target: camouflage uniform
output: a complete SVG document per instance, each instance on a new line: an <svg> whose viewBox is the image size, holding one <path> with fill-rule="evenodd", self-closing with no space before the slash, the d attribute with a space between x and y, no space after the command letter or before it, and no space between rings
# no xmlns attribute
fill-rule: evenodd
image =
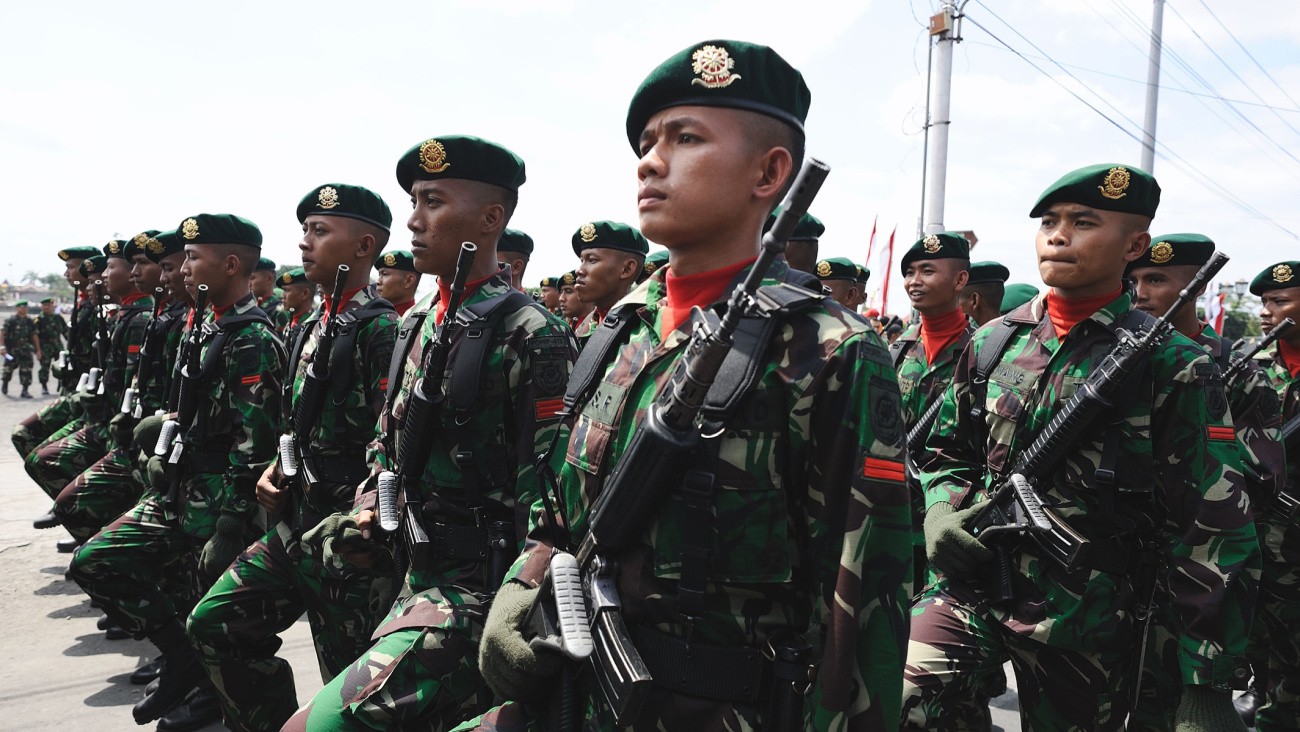
<svg viewBox="0 0 1300 732"><path fill-rule="evenodd" d="M20 383L25 391L32 381L32 363L35 350L31 340L37 333L36 323L28 316L13 315L4 322L3 329L3 336L7 351L5 362L0 377L6 389L16 368L18 372Z"/></svg>
<svg viewBox="0 0 1300 732"><path fill-rule="evenodd" d="M434 433L428 462L419 485L426 521L438 520L456 526L473 526L468 506L472 484L477 481L488 520L512 523L517 541L505 554L513 559L523 542L531 507L539 499L535 457L545 451L559 428L557 412L576 349L565 325L539 305L530 303L507 315L493 334L480 394L465 415L447 407ZM443 729L485 708L490 699L479 696L485 689L477 670L477 646L494 586L487 586L483 562L441 558L422 570L410 569L405 576L405 592L376 632L376 643L342 674L331 680L313 700L286 725L285 730L425 728ZM406 359L400 387L396 389L380 424L387 441L377 444L371 462L376 470L391 469L412 387L421 376L422 355L435 336L434 316L427 316ZM466 297L459 311L512 291L510 267L503 264L499 272ZM404 319L403 328L411 328L418 315L435 307L436 292L415 306ZM457 452L473 453L466 468L456 461ZM451 359L452 368L464 330L457 331ZM455 382L446 382L449 398L457 395ZM373 500L373 494L364 494L360 506Z"/></svg>
<svg viewBox="0 0 1300 732"><path fill-rule="evenodd" d="M270 317L273 324L278 324L280 322L281 314L285 310L283 300L274 294L258 302L258 306Z"/></svg>
<svg viewBox="0 0 1300 732"><path fill-rule="evenodd" d="M397 323L396 314L388 310L361 325L352 350L333 359L326 405L311 432L312 440L304 458L307 472L323 477L304 493L302 482L292 483L291 512L237 559L204 596L189 618L188 632L219 693L227 725L236 730L278 729L298 707L290 664L274 655L280 644L277 634L291 626L305 611L310 620L322 676L328 681L369 648L371 634L393 600L391 577L377 578L359 567L323 568L300 544L303 534L331 514L351 509L357 486L367 478L366 447L379 437L377 426L384 400ZM304 323L309 332L291 376L292 396L284 411L289 415L301 392L324 329L320 321L327 309L324 305ZM347 317L378 297L373 285L358 291L340 310L346 328ZM340 395L336 383L351 387Z"/></svg>
<svg viewBox="0 0 1300 732"><path fill-rule="evenodd" d="M707 656L711 647L762 647L781 631L807 632L820 665L804 713L810 729L893 729L897 724L903 663L908 637L912 534L904 475L904 429L899 416L899 396L889 356L866 322L825 297L807 309L785 316L762 358L758 382L721 429L714 466L718 487L714 490L703 613L693 624L692 642ZM630 336L577 416L558 482L563 512L578 537L585 529L591 507L657 395L662 393L682 359L694 322L691 318L662 337L666 291L662 269L621 302L636 304ZM685 571L685 502L673 495L650 524L643 543L618 555L622 614L633 633L656 632L679 640L686 634L677 585ZM669 674L661 674L650 692L635 729L762 729L767 687L756 702L716 700L661 684ZM541 581L552 551L552 528L539 511L525 551L514 569L513 580L535 587ZM585 729L611 729L613 724L589 673L578 678L578 698ZM476 721L484 729L518 727L527 717L512 702ZM785 263L777 261L764 285L794 277Z"/></svg>
<svg viewBox="0 0 1300 732"><path fill-rule="evenodd" d="M1164 564L1176 637L1174 659L1182 684L1243 686L1248 675L1243 657L1260 563L1256 535L1241 473L1241 459L1216 366L1200 348L1178 334L1152 353L1117 414L1070 453L1051 480L1040 481L1037 492L1077 531L1093 541L1103 559L1069 573L1025 539L1011 555L1014 602L1009 606L993 606L985 589L994 573L970 578L939 576L915 601L904 693L904 726L913 729L989 729L988 697L1009 660L1019 676L1021 720L1030 729L1118 729L1126 713L1134 637L1132 571L1140 556L1138 537L1159 537L1151 548ZM1017 329L987 381L981 403L971 381L976 357L994 328L980 329L960 363L918 465L928 508L942 502L960 509L987 499L992 475L1005 470L1114 346L1110 328L1132 305L1124 294L1073 328L1064 342L1058 339L1041 296L1007 316ZM1108 466L1117 466L1114 485L1107 485L1096 472Z"/></svg>
<svg viewBox="0 0 1300 732"><path fill-rule="evenodd" d="M40 366L37 376L38 382L44 387L48 384L52 363L62 349L64 338L68 336L69 328L67 323L62 316L57 313L47 313L42 312L35 317L38 338L42 349L42 354L39 362Z"/></svg>
<svg viewBox="0 0 1300 732"><path fill-rule="evenodd" d="M103 529L75 553L69 575L103 608L115 624L139 638L155 633L179 616L170 596L158 587L161 568L201 548L213 534L219 514L233 514L245 521L245 540L250 543L261 534L254 521L265 523L254 497L255 482L272 458L280 421L279 382L283 369L282 349L269 325L250 323L227 337L221 354L214 356L219 369L197 387L198 409L179 476L183 503L179 514L151 490L136 506ZM205 332L200 353L201 363L212 343L216 331L215 316L210 309L204 316ZM256 309L251 294L232 305L222 317L241 315Z"/></svg>

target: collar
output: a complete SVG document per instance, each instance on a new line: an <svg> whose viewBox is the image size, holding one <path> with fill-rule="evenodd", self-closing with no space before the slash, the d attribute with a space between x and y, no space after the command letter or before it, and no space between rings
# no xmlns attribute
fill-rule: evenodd
<svg viewBox="0 0 1300 732"><path fill-rule="evenodd" d="M1079 323L1089 318L1125 294L1122 287L1117 287L1113 292L1087 298L1071 299L1061 298L1053 288L1044 297L1046 310L1054 328L1058 339L1062 339Z"/></svg>
<svg viewBox="0 0 1300 732"><path fill-rule="evenodd" d="M704 308L722 299L738 276L757 260L757 256L716 269L685 276L674 275L672 268L668 268L663 280L664 296L662 303L661 337L665 337L687 320L693 307L697 306Z"/></svg>

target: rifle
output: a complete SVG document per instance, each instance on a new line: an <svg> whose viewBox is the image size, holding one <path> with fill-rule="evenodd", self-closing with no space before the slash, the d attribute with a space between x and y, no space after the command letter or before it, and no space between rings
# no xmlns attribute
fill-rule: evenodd
<svg viewBox="0 0 1300 732"><path fill-rule="evenodd" d="M201 343L203 330L202 321L208 298L208 285L199 285L194 319L186 346L178 393L177 418L164 421L153 453L157 456L168 455L166 470L168 488L165 505L172 506L177 516L181 515L182 495L180 473L180 463L189 440L186 434L192 425L197 414Z"/></svg>
<svg viewBox="0 0 1300 732"><path fill-rule="evenodd" d="M590 660L601 694L620 726L630 724L637 716L654 679L633 642L620 612L615 554L636 544L670 492L683 484L694 453L704 441L698 421L707 394L733 344L733 337L744 315L758 311L757 291L773 262L783 252L795 225L806 212L830 168L810 157L801 169L772 227L762 240L762 252L741 286L733 292L718 327L711 327L701 311L692 314L697 323L680 364L660 398L651 405L592 506L587 532L573 556L557 547L568 544L557 540L548 571L523 623L535 634L529 645L543 652L557 652L574 661Z"/></svg>
<svg viewBox="0 0 1300 732"><path fill-rule="evenodd" d="M1252 360L1257 355L1285 334L1295 323L1294 319L1287 317L1275 327L1249 351L1233 361L1224 374L1224 383L1230 386Z"/></svg>
<svg viewBox="0 0 1300 732"><path fill-rule="evenodd" d="M920 449L925 438L936 420L943 401L943 396L941 393L921 416L907 435L906 442L908 453L913 454Z"/></svg>
<svg viewBox="0 0 1300 732"><path fill-rule="evenodd" d="M1294 482L1288 481L1283 490L1279 491L1272 506L1273 510L1289 520L1293 519L1300 510L1300 498L1296 495ZM1286 421L1281 429L1281 440L1284 445L1285 453L1289 456L1300 453L1300 412Z"/></svg>
<svg viewBox="0 0 1300 732"><path fill-rule="evenodd" d="M163 295L165 289L159 285L154 291L155 301L152 316L139 352L136 367L132 375L125 380L128 385L124 392L120 413L129 415L136 420L142 416L142 406L139 396L152 378L152 350L150 346L154 339L158 320L165 307Z"/></svg>
<svg viewBox="0 0 1300 732"><path fill-rule="evenodd" d="M59 353L54 365L57 370L61 391L65 394L73 384L71 371L73 367L71 350L72 346L72 337L76 330L80 308L78 306L77 296L81 288L81 281L75 279L72 283L73 289L73 306L70 325L64 343L64 347Z"/></svg>
<svg viewBox="0 0 1300 732"><path fill-rule="evenodd" d="M401 528L401 535L396 538L400 553L404 553L411 566L417 569L425 569L431 558L431 542L423 522L417 486L423 475L429 456L434 431L447 398L444 382L444 373L448 364L457 315L477 249L473 242L463 242L461 247L441 328L437 332L432 345L424 354L421 377L410 391L401 427L401 437L395 456L395 470L381 472L377 479L377 522L381 530L393 536Z"/></svg>
<svg viewBox="0 0 1300 732"><path fill-rule="evenodd" d="M78 383L79 391L102 396L104 392L103 376L106 366L109 343L109 336L107 330L107 315L104 303L106 297L103 292L103 279L97 279L93 285L94 298L96 303L96 337L94 343L94 364L85 375L84 384Z"/></svg>
<svg viewBox="0 0 1300 732"><path fill-rule="evenodd" d="M333 346L339 327L339 313L350 268L346 265L338 265L330 309L325 317L325 327L311 360L298 400L289 418L286 431L279 439L280 469L285 478L292 482L299 475L301 450L310 445L311 433L322 412L331 376L330 368ZM287 389L292 392L292 372L286 380ZM297 364L291 364L290 369L296 369Z"/></svg>

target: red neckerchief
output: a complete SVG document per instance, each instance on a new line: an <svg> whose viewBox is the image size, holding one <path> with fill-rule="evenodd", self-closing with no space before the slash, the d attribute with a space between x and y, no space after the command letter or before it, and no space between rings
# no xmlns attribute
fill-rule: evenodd
<svg viewBox="0 0 1300 732"><path fill-rule="evenodd" d="M415 305L415 299L399 303L395 303L394 307L399 317L403 316Z"/></svg>
<svg viewBox="0 0 1300 732"><path fill-rule="evenodd" d="M1047 310L1058 339L1063 339L1073 327L1094 314L1107 304L1118 298L1122 293L1122 288L1117 288L1114 292L1093 297L1076 299L1061 298L1053 288L1046 297Z"/></svg>
<svg viewBox="0 0 1300 732"><path fill-rule="evenodd" d="M323 296L322 325L328 321L328 316L332 308L332 297L329 293ZM366 286L364 286L344 291L342 295L342 303L346 304L359 292Z"/></svg>
<svg viewBox="0 0 1300 732"><path fill-rule="evenodd" d="M136 292L123 297L120 304L124 307L132 304L137 301L147 296L144 293Z"/></svg>
<svg viewBox="0 0 1300 732"><path fill-rule="evenodd" d="M669 269L665 276L665 297L662 304L661 327L661 337L665 338L688 319L690 311L694 306L707 307L720 299L739 273L756 261L756 256L721 268L684 276L675 275L673 269Z"/></svg>
<svg viewBox="0 0 1300 732"><path fill-rule="evenodd" d="M297 325L299 320L305 315L309 314L311 310L307 310L300 312L292 314L289 326L292 327Z"/></svg>
<svg viewBox="0 0 1300 732"><path fill-rule="evenodd" d="M211 310L212 309L214 313L214 321L219 319L228 311L233 307L234 303L230 304L225 306L220 307L212 306Z"/></svg>
<svg viewBox="0 0 1300 732"><path fill-rule="evenodd" d="M932 365L940 353L955 342L965 331L967 324L967 318L959 307L953 311L942 315L931 317L922 314L920 333L927 360L927 365Z"/></svg>
<svg viewBox="0 0 1300 732"><path fill-rule="evenodd" d="M439 291L439 296L435 312L435 324L441 324L451 297L451 290L450 283L444 282L442 278L438 278L437 283ZM476 281L467 283L461 302L467 300L487 281L495 277L495 273Z"/></svg>
<svg viewBox="0 0 1300 732"><path fill-rule="evenodd" d="M1287 341L1278 340L1278 350L1282 357L1283 363L1293 378L1300 377L1300 345L1294 345Z"/></svg>

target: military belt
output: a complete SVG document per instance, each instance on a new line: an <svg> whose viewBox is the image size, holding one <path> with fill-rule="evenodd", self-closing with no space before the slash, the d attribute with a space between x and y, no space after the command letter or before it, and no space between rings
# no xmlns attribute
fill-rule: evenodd
<svg viewBox="0 0 1300 732"><path fill-rule="evenodd" d="M191 446L187 446L184 456L188 470L192 474L222 474L231 466L229 451L197 450Z"/></svg>
<svg viewBox="0 0 1300 732"><path fill-rule="evenodd" d="M320 455L313 454L305 455L303 460L306 466L308 474L321 483L331 484L348 483L355 484L360 482L366 478L368 473L364 453L350 454Z"/></svg>
<svg viewBox="0 0 1300 732"><path fill-rule="evenodd" d="M652 676L654 685L676 692L726 702L754 704L760 699L770 676L770 665L761 648L750 646L721 646L690 642L683 638L666 634L646 625L632 625L630 632L636 647Z"/></svg>

